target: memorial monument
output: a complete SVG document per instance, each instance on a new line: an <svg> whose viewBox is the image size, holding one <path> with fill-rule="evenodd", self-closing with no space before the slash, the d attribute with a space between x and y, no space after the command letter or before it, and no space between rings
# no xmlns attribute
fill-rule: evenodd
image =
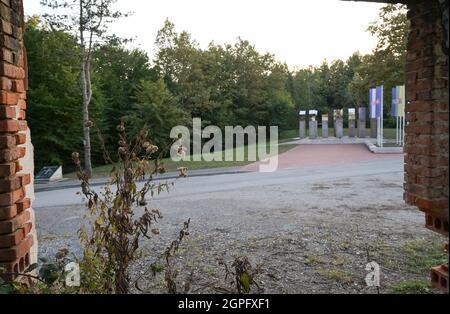
<svg viewBox="0 0 450 314"><path fill-rule="evenodd" d="M366 109L365 107L361 107L359 108L358 123L358 137L361 138L365 138L366 136Z"/></svg>
<svg viewBox="0 0 450 314"><path fill-rule="evenodd" d="M348 121L349 137L352 138L356 136L356 112L355 108L349 108L348 111Z"/></svg>
<svg viewBox="0 0 450 314"><path fill-rule="evenodd" d="M334 110L334 129L335 137L338 138L342 138L343 136L343 109L338 109Z"/></svg>
<svg viewBox="0 0 450 314"><path fill-rule="evenodd" d="M329 134L328 122L329 120L328 113L324 114L322 114L322 137L324 138L328 138Z"/></svg>
<svg viewBox="0 0 450 314"><path fill-rule="evenodd" d="M299 114L299 135L300 139L305 138L306 136L306 111L300 111Z"/></svg>
<svg viewBox="0 0 450 314"><path fill-rule="evenodd" d="M317 110L309 110L309 138L311 139L315 139L317 138L318 124L317 118L318 112Z"/></svg>
<svg viewBox="0 0 450 314"><path fill-rule="evenodd" d="M370 121L370 130L371 128L370 137L373 138L377 138L378 131L377 124L377 119L371 118Z"/></svg>

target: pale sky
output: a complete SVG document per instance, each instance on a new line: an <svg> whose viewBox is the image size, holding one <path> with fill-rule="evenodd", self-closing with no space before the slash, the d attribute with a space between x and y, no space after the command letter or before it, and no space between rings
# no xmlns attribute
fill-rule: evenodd
<svg viewBox="0 0 450 314"><path fill-rule="evenodd" d="M235 42L238 37L248 40L262 53L268 52L274 54L278 61L285 62L292 68L296 67L319 66L325 58L329 61L348 58L353 52L369 53L376 46L376 40L366 30L370 22L375 21L379 10L384 4L372 3L349 2L336 0L158 0L118 0L116 6L118 10L134 12L133 16L116 21L110 28L111 32L123 37L135 38L134 45L148 52L151 58L154 54L155 48L154 43L157 32L162 27L166 17L174 23L177 31L187 30L203 49L212 41L221 44ZM25 15L40 14L50 9L40 7L40 0L24 0Z"/></svg>

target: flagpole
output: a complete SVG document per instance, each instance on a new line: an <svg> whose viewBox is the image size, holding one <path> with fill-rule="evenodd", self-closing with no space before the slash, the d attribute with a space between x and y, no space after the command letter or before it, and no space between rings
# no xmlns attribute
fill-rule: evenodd
<svg viewBox="0 0 450 314"><path fill-rule="evenodd" d="M377 117L377 146L381 147L380 146L380 124L379 117Z"/></svg>
<svg viewBox="0 0 450 314"><path fill-rule="evenodd" d="M380 135L381 141L381 147L383 147L384 143L383 139L384 135L384 131L383 118L383 106L381 106L381 118L380 116L381 131Z"/></svg>
<svg viewBox="0 0 450 314"><path fill-rule="evenodd" d="M400 139L399 124L398 105L398 87L393 87L392 92L392 116L396 118L396 144L399 145Z"/></svg>
<svg viewBox="0 0 450 314"><path fill-rule="evenodd" d="M382 147L380 145L380 129L381 127L380 120L377 107L378 104L377 103L378 95L377 88L376 86L374 90L375 96L374 94L375 100L375 110L377 122L377 143L378 147Z"/></svg>
<svg viewBox="0 0 450 314"><path fill-rule="evenodd" d="M404 146L405 138L405 116L403 116L402 119L402 147Z"/></svg>
<svg viewBox="0 0 450 314"><path fill-rule="evenodd" d="M402 131L403 119L400 115L399 119L400 123L399 124L399 130L400 134L399 143L402 147L402 145L403 139L402 141L403 134L402 134L403 132Z"/></svg>
<svg viewBox="0 0 450 314"><path fill-rule="evenodd" d="M401 146L404 147L405 137L405 127L406 111L405 86L404 84L401 88L402 109L401 112Z"/></svg>
<svg viewBox="0 0 450 314"><path fill-rule="evenodd" d="M381 86L381 96L380 100L381 104L381 118L380 116L381 124L381 135L380 133L381 141L381 147L383 147L384 143L383 144L384 130L383 120L384 114L384 108L383 97L384 95L383 86Z"/></svg>
<svg viewBox="0 0 450 314"><path fill-rule="evenodd" d="M403 146L403 117L400 117L400 131L399 129L400 133L400 145Z"/></svg>

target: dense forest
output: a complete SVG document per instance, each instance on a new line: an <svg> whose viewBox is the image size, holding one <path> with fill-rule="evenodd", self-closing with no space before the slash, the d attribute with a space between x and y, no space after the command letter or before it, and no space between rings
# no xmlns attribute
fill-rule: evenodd
<svg viewBox="0 0 450 314"><path fill-rule="evenodd" d="M202 49L187 31L177 32L174 24L167 20L159 32L155 41L156 52L152 61L146 52L138 49L128 49L126 43L117 38L111 38L97 47L94 52L92 69L93 97L90 108L91 119L96 126L92 128L94 165L101 165L103 161L97 130L102 134L107 148L112 149L116 144L115 129L120 119L124 118L133 133L146 124L156 145L166 145L169 140L168 134L173 126L182 124L188 126L192 123L191 117L199 117L207 124L223 127L227 125L277 125L282 130L296 129L299 109L317 109L324 113L336 108L367 106L369 88L378 85L385 85L385 107L390 108L390 88L404 83L404 65L408 27L404 7L397 5L389 5L381 8L378 21L369 24L368 31L378 38L379 43L371 54L363 55L356 52L346 60L324 61L320 66L293 70L270 54L260 54L250 42L240 38L233 44L222 44L210 43L207 49ZM37 171L44 165L59 164L70 167L72 151L82 151L83 144L81 98L78 62L78 47L76 38L64 32L54 30L38 16L31 16L26 21L25 43L27 48L29 70L28 119L35 148L35 159ZM393 122L386 116L386 125Z"/></svg>

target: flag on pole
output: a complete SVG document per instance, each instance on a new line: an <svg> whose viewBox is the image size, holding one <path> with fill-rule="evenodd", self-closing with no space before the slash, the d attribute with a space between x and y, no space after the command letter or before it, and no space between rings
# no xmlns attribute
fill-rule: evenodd
<svg viewBox="0 0 450 314"><path fill-rule="evenodd" d="M405 96L406 98L405 91L405 85L401 85L403 86L397 86L397 96L398 94L397 101L397 116L404 117L405 115L405 103L406 105Z"/></svg>
<svg viewBox="0 0 450 314"><path fill-rule="evenodd" d="M401 86L397 86L396 89L396 97L397 107L397 111L396 115L397 117L400 116L400 110L398 110L402 108L399 108L401 103L401 94L400 96L401 90Z"/></svg>
<svg viewBox="0 0 450 314"><path fill-rule="evenodd" d="M369 94L370 102L369 100L370 106L370 118L374 119L377 117L376 114L376 90L375 88L371 88Z"/></svg>
<svg viewBox="0 0 450 314"><path fill-rule="evenodd" d="M382 118L382 114L383 98L383 86L377 86L376 89L376 101L375 99L376 107L376 118Z"/></svg>
<svg viewBox="0 0 450 314"><path fill-rule="evenodd" d="M400 90L396 87L395 87L393 88L392 89L392 101L391 116L393 117L397 117L397 105L399 97L398 91Z"/></svg>

